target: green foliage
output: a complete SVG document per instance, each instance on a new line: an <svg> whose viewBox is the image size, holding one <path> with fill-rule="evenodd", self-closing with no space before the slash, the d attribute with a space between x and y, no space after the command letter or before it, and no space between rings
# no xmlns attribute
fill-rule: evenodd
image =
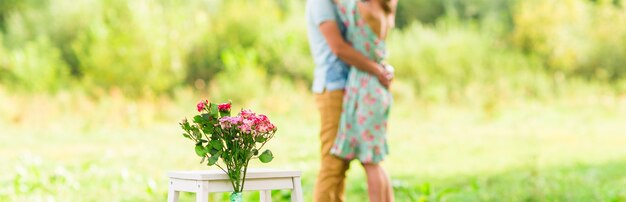
<svg viewBox="0 0 626 202"><path fill-rule="evenodd" d="M432 23L445 14L444 7L441 1L421 0L415 0L413 1L398 1L397 11L396 18L396 24L399 28L403 28L409 25L413 22L417 20L421 22L428 23Z"/></svg>
<svg viewBox="0 0 626 202"><path fill-rule="evenodd" d="M186 8L170 9L165 5L149 1L113 1L107 6L116 11L115 15L108 14L106 9L95 11L90 27L75 39L73 49L77 56L83 81L100 87L117 86L132 93L149 92L149 91L162 92L170 90L181 82L185 75L184 60L187 50L200 33L181 34L191 27L202 27L201 20L184 20ZM196 30L202 31L203 27ZM191 2L189 6L194 6Z"/></svg>
<svg viewBox="0 0 626 202"><path fill-rule="evenodd" d="M264 85L267 81L267 72L262 69L258 63L258 59L257 52L251 49L228 49L223 52L221 60L225 65L224 70L217 74L213 80L212 87L209 91L217 95L221 99L231 99L235 102L240 102L245 101L247 97L258 97L264 95L266 90L263 88L259 88L259 85Z"/></svg>
<svg viewBox="0 0 626 202"><path fill-rule="evenodd" d="M116 0L39 0L17 1L0 1L0 84L35 92L50 92L76 86L87 91L112 88L119 89L129 96L171 92L179 87L192 86L217 98L243 102L249 97L267 96L269 83L277 78L292 83L311 83L313 76L313 65L306 37L306 22L302 12L304 1L264 0L248 1L244 0L220 1L192 0L187 1L149 0L130 1ZM391 55L390 63L398 67L399 81L410 84L404 90L414 91L419 98L434 101L473 99L470 95L489 94L493 98L475 98L484 103L518 97L547 97L584 77L589 83L599 82L613 85L616 92L623 92L626 58L626 49L622 47L626 40L626 9L619 1L555 0L544 1L488 0L425 0L401 1L398 8L397 23L399 28L388 38Z"/></svg>
<svg viewBox="0 0 626 202"><path fill-rule="evenodd" d="M220 89L211 89L211 91L223 91L225 94L224 98L231 98L235 101L241 101L241 94L258 95L263 93L263 89L258 85L267 83L267 75L278 75L297 80L311 81L313 65L309 56L309 52L305 29L299 10L302 5L297 2L286 3L282 4L286 9L281 9L279 4L270 0L261 0L256 2L242 1L230 1L224 2L216 13L210 15L215 18L215 23L210 32L205 34L202 40L190 55L190 72L187 79L190 83L197 80L213 80ZM232 78L237 78L237 83L233 86ZM198 58L200 62L193 62Z"/></svg>
<svg viewBox="0 0 626 202"><path fill-rule="evenodd" d="M528 56L518 51L508 49L498 42L496 38L470 27L464 28L450 27L443 23L439 24L433 30L416 22L404 32L397 32L392 35L389 42L390 54L389 62L397 67L398 77L411 82L418 96L431 101L436 101L475 100L479 102L487 102L492 99L500 100L509 97L538 97L548 95L550 84L546 82L546 74L542 72L542 64L534 57Z"/></svg>
<svg viewBox="0 0 626 202"><path fill-rule="evenodd" d="M498 20L510 21L510 10L515 4L516 0L441 0L437 1L433 0L413 0L411 1L398 1L398 7L396 23L400 29L410 25L413 22L417 20L426 24L433 24L447 17L452 16L464 20L476 20L481 21L486 20L490 20L490 18L502 18Z"/></svg>
<svg viewBox="0 0 626 202"><path fill-rule="evenodd" d="M49 41L41 51L51 48L60 50L59 62L40 61L71 74L71 78L58 78L62 81L71 79L90 87L106 88L119 87L127 93L138 95L151 92L166 92L186 82L193 83L200 79L207 83L228 65L221 60L234 49L258 55L252 62L259 71L288 76L297 79L311 80L311 67L304 29L300 24L301 20L290 16L301 15L296 9L301 3L279 3L270 0L258 1L254 3L239 1L210 2L197 0L178 3L163 1L105 1L81 0L77 1L51 0L45 4L32 4L26 2L10 7L4 6L7 22L6 37L10 43L5 44L9 53L42 37ZM227 75L230 79L239 73L238 67L233 67ZM1 64L0 69L13 73L14 69ZM259 9L266 14L263 18L257 17ZM3 60L8 56L0 56ZM15 85L23 85L21 81Z"/></svg>
<svg viewBox="0 0 626 202"><path fill-rule="evenodd" d="M581 76L591 79L615 81L622 79L626 74L626 69L622 67L626 62L626 50L623 46L626 42L626 7L614 4L609 1L601 1L594 3L583 1L570 0L566 1L523 1L517 8L515 18L516 29L513 33L514 44L529 52L535 53L544 57L549 70L564 73L568 75Z"/></svg>
<svg viewBox="0 0 626 202"><path fill-rule="evenodd" d="M270 150L266 150L259 156L259 160L264 163L268 163L272 161L274 157Z"/></svg>
<svg viewBox="0 0 626 202"><path fill-rule="evenodd" d="M10 83L17 83L22 84L13 87L36 92L45 92L54 91L62 87L67 84L69 76L68 68L61 58L60 51L55 47L51 43L46 37L40 37L35 40L27 42L23 46L10 51L0 49L0 66L0 79ZM2 41L0 38L0 45Z"/></svg>

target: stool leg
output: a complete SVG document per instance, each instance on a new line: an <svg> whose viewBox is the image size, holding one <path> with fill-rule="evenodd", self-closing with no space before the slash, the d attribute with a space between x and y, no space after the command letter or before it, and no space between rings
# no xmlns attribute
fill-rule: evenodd
<svg viewBox="0 0 626 202"><path fill-rule="evenodd" d="M198 191L200 192L196 192L196 202L208 202L208 197L209 193L204 191Z"/></svg>
<svg viewBox="0 0 626 202"><path fill-rule="evenodd" d="M264 190L260 191L260 201L263 202L271 202L272 200L271 194L271 190Z"/></svg>
<svg viewBox="0 0 626 202"><path fill-rule="evenodd" d="M177 191L170 189L168 192L168 202L178 202L179 196L179 191Z"/></svg>
<svg viewBox="0 0 626 202"><path fill-rule="evenodd" d="M175 190L172 186L172 183L174 182L170 182L170 185L168 191L168 200L166 201L171 202L178 202L179 196L179 191Z"/></svg>
<svg viewBox="0 0 626 202"><path fill-rule="evenodd" d="M300 177L294 177L292 178L293 184L293 189L291 195L291 201L294 202L302 202L303 200L303 196L302 192L301 181Z"/></svg>

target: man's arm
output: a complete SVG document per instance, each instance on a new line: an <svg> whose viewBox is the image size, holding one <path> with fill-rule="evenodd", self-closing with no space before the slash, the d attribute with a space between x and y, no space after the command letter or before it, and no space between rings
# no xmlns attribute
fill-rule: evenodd
<svg viewBox="0 0 626 202"><path fill-rule="evenodd" d="M373 61L366 57L356 50L349 44L345 41L340 32L338 26L336 22L332 20L328 20L321 23L319 27L321 32L330 48L335 55L345 62L363 71L365 71L373 75L377 76L378 79L383 86L388 87L390 83L390 77L386 71L377 63Z"/></svg>

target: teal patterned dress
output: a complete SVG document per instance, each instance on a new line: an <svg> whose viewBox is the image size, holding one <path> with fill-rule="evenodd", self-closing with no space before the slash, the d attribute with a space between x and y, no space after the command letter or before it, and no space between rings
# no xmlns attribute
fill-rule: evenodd
<svg viewBox="0 0 626 202"><path fill-rule="evenodd" d="M331 153L341 158L348 160L357 159L363 163L380 163L388 153L388 148L386 138L387 122L390 106L392 103L392 96L389 91L380 84L377 77L351 66L346 86L339 127L336 140L334 145L331 149ZM379 63L385 59L386 55L386 50L384 41L380 39L364 20L357 9L357 0L338 0L337 5L340 17L347 29L346 39L351 43L354 48L367 57Z"/></svg>

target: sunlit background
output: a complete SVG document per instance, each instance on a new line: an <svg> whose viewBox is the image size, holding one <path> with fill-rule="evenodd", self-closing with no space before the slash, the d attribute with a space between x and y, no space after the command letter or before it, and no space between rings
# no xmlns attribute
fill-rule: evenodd
<svg viewBox="0 0 626 202"><path fill-rule="evenodd" d="M177 121L194 115L195 105L202 98L217 102L232 100L236 109L249 108L267 114L280 129L268 147L274 151L275 160L269 164L256 164L251 166L302 170L305 201L312 201L312 191L319 165L319 117L310 87L314 65L309 54L303 0L0 0L0 201L165 201L167 192L167 171L210 169L195 155L192 142L182 136ZM626 201L626 6L619 0L399 0L397 27L388 38L391 64L397 68L397 78L391 86L396 102L391 113L389 137L391 154L383 164L393 179L396 201ZM360 165L354 162L348 175L347 201L367 201L365 177ZM274 201L288 201L290 191L273 191ZM212 194L211 201L224 201L228 194ZM258 200L258 193L244 193L245 200ZM182 201L193 201L194 194L181 194Z"/></svg>

